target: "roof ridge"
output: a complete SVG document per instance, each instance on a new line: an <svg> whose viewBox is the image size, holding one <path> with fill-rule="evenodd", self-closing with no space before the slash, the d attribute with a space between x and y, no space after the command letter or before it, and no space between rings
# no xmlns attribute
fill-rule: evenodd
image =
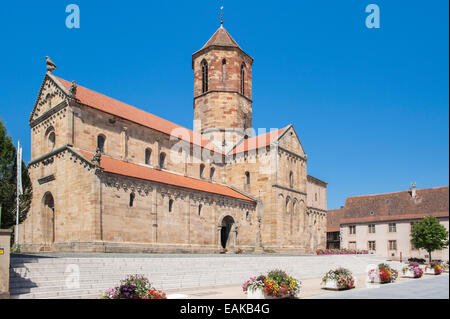
<svg viewBox="0 0 450 319"><path fill-rule="evenodd" d="M193 178L193 177L181 175L170 171L157 169L148 166L144 166L132 162L128 162L106 155L102 155L100 167L105 171L112 174L120 175L140 179L187 189L192 189L203 192L254 202L255 200L242 193L226 185L216 183L206 180ZM83 156L90 161L89 157L94 153L76 148L75 151ZM139 170L140 176L133 171L133 166ZM153 177L145 176L145 171L152 173ZM106 159L111 161L110 167L103 161ZM180 179L176 180L172 176L174 176L178 177ZM121 167L117 164L125 165L125 167ZM195 186L197 182L197 188Z"/></svg>
<svg viewBox="0 0 450 319"><path fill-rule="evenodd" d="M364 197L368 197L383 196L387 195L398 194L408 192L410 192L410 190L404 190L402 191L390 192L386 193L376 194L358 195L347 197L347 199ZM445 188L449 188L449 186L438 186L440 187L436 187L426 188L416 189L416 191L430 190L437 189Z"/></svg>

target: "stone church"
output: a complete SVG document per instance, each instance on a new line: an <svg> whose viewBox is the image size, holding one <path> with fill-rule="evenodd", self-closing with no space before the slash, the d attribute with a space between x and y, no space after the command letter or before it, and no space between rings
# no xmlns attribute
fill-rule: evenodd
<svg viewBox="0 0 450 319"><path fill-rule="evenodd" d="M29 121L32 145L29 171L33 186L33 198L29 214L19 229L19 240L23 251L106 252L191 252L205 253L234 252L310 253L326 246L326 183L307 174L307 156L292 124L269 132L256 132L252 127L252 57L245 53L222 25L205 45L191 56L194 79L194 129L190 130L149 113L54 75L55 65L47 56L47 70Z"/></svg>

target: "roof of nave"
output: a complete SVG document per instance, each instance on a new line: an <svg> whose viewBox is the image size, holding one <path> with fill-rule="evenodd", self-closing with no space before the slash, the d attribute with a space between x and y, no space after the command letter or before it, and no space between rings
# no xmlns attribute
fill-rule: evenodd
<svg viewBox="0 0 450 319"><path fill-rule="evenodd" d="M216 146L200 134L196 133L189 129L183 127L140 109L84 87L77 84L76 94L76 98L80 103L110 114L153 129L166 134L181 138L181 139L221 154L223 153ZM60 82L66 90L69 90L72 84L68 81L51 74L52 78Z"/></svg>
<svg viewBox="0 0 450 319"><path fill-rule="evenodd" d="M80 103L93 108L124 119L172 136L178 137L185 141L213 151L223 155L223 152L202 135L145 111L77 84L75 99ZM292 125L286 127L243 140L234 147L227 155L232 155L265 147L278 140ZM50 73L51 78L68 91L72 85L72 83Z"/></svg>
<svg viewBox="0 0 450 319"><path fill-rule="evenodd" d="M263 134L243 140L241 143L236 145L234 149L229 152L228 155L238 154L239 153L248 151L258 149L265 147L270 146L270 144L278 140L283 134L290 126L289 126Z"/></svg>
<svg viewBox="0 0 450 319"><path fill-rule="evenodd" d="M130 163L108 157L104 155L101 158L100 166L105 172L154 182L210 193L238 199L252 202L256 201L235 190L223 185L202 180L200 180L153 168L146 166ZM81 150L76 150L89 160L91 160L94 154Z"/></svg>

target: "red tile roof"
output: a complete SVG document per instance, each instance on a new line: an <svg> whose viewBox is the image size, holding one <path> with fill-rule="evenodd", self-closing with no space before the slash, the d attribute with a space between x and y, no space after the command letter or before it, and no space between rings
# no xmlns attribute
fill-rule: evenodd
<svg viewBox="0 0 450 319"><path fill-rule="evenodd" d="M413 219L420 219L426 216L432 215L438 217L449 217L449 186L443 187L439 187L416 190L416 197L412 197L411 191L405 191L372 195L368 195L348 197L343 208L334 210L328 210L327 219L327 231L332 231L341 224L346 223L361 223Z"/></svg>
<svg viewBox="0 0 450 319"><path fill-rule="evenodd" d="M374 222L387 221L406 220L421 219L427 216L444 217L449 217L449 211L445 212L435 212L419 214L405 214L385 216L375 216L359 218L345 218L340 220L340 224L352 224L365 223Z"/></svg>
<svg viewBox="0 0 450 319"><path fill-rule="evenodd" d="M240 49L239 45L237 43L227 31L223 27L219 27L215 33L213 35L202 48L203 49L204 49L210 46L216 45L221 46L225 46L236 47Z"/></svg>
<svg viewBox="0 0 450 319"><path fill-rule="evenodd" d="M110 173L160 183L209 193L216 194L252 202L256 202L254 200L228 187L218 184L191 178L164 171L151 168L110 158L106 156L102 156L100 165L103 170ZM84 151L76 150L89 160L91 160L94 154Z"/></svg>
<svg viewBox="0 0 450 319"><path fill-rule="evenodd" d="M110 114L117 116L130 121L169 135L179 137L187 142L195 144L222 154L222 152L200 134L194 132L164 119L127 104L81 86L77 84L76 97L80 103ZM72 83L56 76L52 75L56 80L60 82L66 90L69 90ZM178 132L173 132L178 128Z"/></svg>
<svg viewBox="0 0 450 319"><path fill-rule="evenodd" d="M269 146L272 142L277 140L284 132L289 126L287 127L254 137L246 139L236 146L233 150L229 152L229 155L237 154L243 152L257 149Z"/></svg>

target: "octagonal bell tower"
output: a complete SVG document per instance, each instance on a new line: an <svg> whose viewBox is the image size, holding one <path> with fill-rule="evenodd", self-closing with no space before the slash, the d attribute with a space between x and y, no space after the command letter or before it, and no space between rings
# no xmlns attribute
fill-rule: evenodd
<svg viewBox="0 0 450 319"><path fill-rule="evenodd" d="M221 24L219 28L204 46L192 55L192 66L194 73L194 131L199 132L218 146L230 147L239 140L246 136L251 136L252 120L252 70L253 58L246 54Z"/></svg>

